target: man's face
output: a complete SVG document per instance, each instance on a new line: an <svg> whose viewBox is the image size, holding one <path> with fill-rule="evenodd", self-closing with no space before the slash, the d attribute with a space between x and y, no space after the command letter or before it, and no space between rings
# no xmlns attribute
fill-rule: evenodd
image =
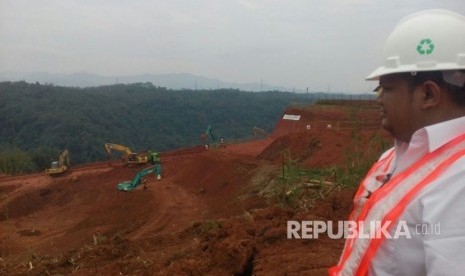
<svg viewBox="0 0 465 276"><path fill-rule="evenodd" d="M419 119L418 105L415 100L415 91L410 91L408 81L404 76L397 74L393 74L391 75L386 75L381 77L379 82L380 86L380 90L378 95L377 102L380 106L382 127L393 135L393 137L401 141L409 142L412 135L418 128L418 117Z"/></svg>

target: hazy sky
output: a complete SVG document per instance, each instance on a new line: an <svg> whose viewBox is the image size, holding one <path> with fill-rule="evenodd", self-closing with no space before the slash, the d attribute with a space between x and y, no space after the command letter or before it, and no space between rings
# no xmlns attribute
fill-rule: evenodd
<svg viewBox="0 0 465 276"><path fill-rule="evenodd" d="M365 92L376 86L374 82L368 82L363 79L380 64L382 47L386 37L402 17L419 10L433 8L444 8L465 14L465 0L457 0L252 0L0 0L0 72L4 71L68 73L85 72L107 75L121 75L179 73L189 73L232 82L259 82L310 91L332 91Z"/></svg>

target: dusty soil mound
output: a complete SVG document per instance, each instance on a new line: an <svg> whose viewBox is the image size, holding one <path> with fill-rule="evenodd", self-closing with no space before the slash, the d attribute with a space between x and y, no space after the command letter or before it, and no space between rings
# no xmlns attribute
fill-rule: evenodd
<svg viewBox="0 0 465 276"><path fill-rule="evenodd" d="M286 110L286 114L301 115L300 121L280 120L271 137L207 150L201 146L162 153L163 179L158 182L153 175L146 177L147 182L131 192L121 192L116 189L117 183L131 179L144 167L124 167L117 163L110 165L104 162L80 166L68 174L54 178L40 173L14 177L0 177L0 275L51 275L56 274L101 275L206 275L283 275L287 274L326 275L327 268L336 262L344 240L332 240L324 236L317 239L304 240L287 238L287 220L344 220L350 208L353 191L335 189L311 202L313 207L304 211L278 205L268 197L263 197L259 184L277 179L283 154L287 154L304 166L321 167L345 163L344 152L364 145L366 150L380 129L368 127L375 109L363 108L363 112L344 107L318 107ZM358 120L359 124L353 128L341 127L351 125ZM337 127L327 128L328 122Z"/></svg>

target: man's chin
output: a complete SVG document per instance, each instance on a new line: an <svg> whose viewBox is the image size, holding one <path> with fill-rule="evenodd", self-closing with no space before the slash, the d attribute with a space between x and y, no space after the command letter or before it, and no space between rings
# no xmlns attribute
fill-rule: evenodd
<svg viewBox="0 0 465 276"><path fill-rule="evenodd" d="M392 133L390 125L386 118L384 118L381 120L381 124L382 128L390 133Z"/></svg>

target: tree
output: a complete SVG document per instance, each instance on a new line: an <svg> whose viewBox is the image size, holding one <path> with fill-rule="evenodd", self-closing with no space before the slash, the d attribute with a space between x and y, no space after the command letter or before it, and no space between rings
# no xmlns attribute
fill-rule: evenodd
<svg viewBox="0 0 465 276"><path fill-rule="evenodd" d="M1 152L0 157L0 172L4 174L13 175L20 174L30 170L32 166L32 162L30 157L27 152L21 150L17 148L14 148Z"/></svg>

